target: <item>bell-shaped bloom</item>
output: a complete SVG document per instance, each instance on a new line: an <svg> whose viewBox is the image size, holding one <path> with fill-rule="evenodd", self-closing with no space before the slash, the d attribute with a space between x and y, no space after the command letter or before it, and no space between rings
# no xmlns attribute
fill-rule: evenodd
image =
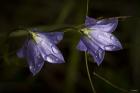
<svg viewBox="0 0 140 93"><path fill-rule="evenodd" d="M83 33L83 35L80 39L80 41L77 46L77 50L78 49L81 51L86 51L90 54L91 54L97 64L100 65L102 62L104 58L105 52L106 51L116 51L122 49L122 46L118 39L111 33L116 29L118 23L118 19L116 18L111 18L98 20L88 17L87 16L85 22L85 26L82 30L81 28L81 33Z"/></svg>
<svg viewBox="0 0 140 93"><path fill-rule="evenodd" d="M64 61L64 59L60 51L57 47L56 44L60 41L62 40L63 36L63 32L53 32L47 33L31 31L29 32L31 36L31 38L30 39L25 41L25 43L21 49L17 52L18 57L22 58L25 57L27 59L30 71L35 75L40 71L44 63L44 61L46 61L52 63L63 63Z"/></svg>

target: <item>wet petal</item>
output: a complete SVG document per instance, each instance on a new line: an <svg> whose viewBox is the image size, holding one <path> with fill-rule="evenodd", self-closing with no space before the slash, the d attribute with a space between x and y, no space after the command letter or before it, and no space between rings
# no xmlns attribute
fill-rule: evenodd
<svg viewBox="0 0 140 93"><path fill-rule="evenodd" d="M52 38L47 37L42 34L38 34L38 36L36 38L37 45L40 52L40 53L45 61L51 62L51 61L48 61L47 56L52 55L56 58L55 59L58 59L58 61L56 60L56 62L52 62L52 63L57 63L58 62L59 64L61 59L62 62L61 63L64 62L64 59L61 53L54 43L51 39Z"/></svg>
<svg viewBox="0 0 140 93"><path fill-rule="evenodd" d="M52 32L48 33L45 33L45 34L50 40L56 44L60 42L63 38L63 34L65 33L62 32Z"/></svg>
<svg viewBox="0 0 140 93"><path fill-rule="evenodd" d="M81 51L87 51L87 47L85 45L82 40L80 40L77 46L77 50L78 49Z"/></svg>
<svg viewBox="0 0 140 93"><path fill-rule="evenodd" d="M59 58L51 54L46 56L46 61L48 61L50 63L64 63L64 61L63 57L61 58Z"/></svg>
<svg viewBox="0 0 140 93"><path fill-rule="evenodd" d="M97 50L91 50L87 51L94 57L94 59L98 66L102 63L103 59L104 59L105 51L100 48Z"/></svg>
<svg viewBox="0 0 140 93"><path fill-rule="evenodd" d="M83 41L87 48L87 50L92 56L97 64L100 65L102 62L104 58L105 51L104 50L99 47L101 46L98 46L96 42L92 41L90 38L84 37L80 39Z"/></svg>
<svg viewBox="0 0 140 93"><path fill-rule="evenodd" d="M118 19L116 18L110 18L108 19L104 19L97 21L96 25L94 25L91 27L90 28L90 29L98 31L111 32L113 32L116 28L118 24Z"/></svg>
<svg viewBox="0 0 140 93"><path fill-rule="evenodd" d="M86 16L85 25L86 27L90 27L96 24L96 19L88 17L89 16Z"/></svg>
<svg viewBox="0 0 140 93"><path fill-rule="evenodd" d="M40 51L38 49L38 47L37 47L35 42L31 40L29 40L27 47L27 52L26 56L28 61L30 71L34 74L32 75L36 75L41 69L44 63L44 61L41 55L40 56Z"/></svg>
<svg viewBox="0 0 140 93"><path fill-rule="evenodd" d="M118 39L112 34L110 33L99 31L92 31L94 32L90 32L92 33L90 34L92 38L92 40L96 41L99 46L104 50L109 51L116 51L122 49L122 46Z"/></svg>
<svg viewBox="0 0 140 93"><path fill-rule="evenodd" d="M64 63L64 59L60 51L58 50L58 48L54 45L51 46L51 50L50 53L47 55L47 57L45 57L45 60L51 63ZM51 60L48 59L51 59ZM51 61L52 60L52 61Z"/></svg>
<svg viewBox="0 0 140 93"><path fill-rule="evenodd" d="M56 46L52 44L52 46L47 47L51 49L47 49L43 47L41 49L41 45L40 48L41 52L42 50L41 54L43 55L45 55L45 54L43 51L44 50L45 52L45 50L49 50L50 51L46 51L46 52L46 56L44 56L44 60L45 60L51 63L63 63L64 61L64 59L61 53Z"/></svg>

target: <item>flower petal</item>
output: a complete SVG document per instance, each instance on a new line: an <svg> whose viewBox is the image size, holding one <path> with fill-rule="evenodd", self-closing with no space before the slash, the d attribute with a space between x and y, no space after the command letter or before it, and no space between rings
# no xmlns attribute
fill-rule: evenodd
<svg viewBox="0 0 140 93"><path fill-rule="evenodd" d="M45 33L45 34L50 40L56 44L60 42L63 38L63 34L65 33L62 32L52 32L48 33Z"/></svg>
<svg viewBox="0 0 140 93"><path fill-rule="evenodd" d="M85 25L86 27L90 27L96 24L96 19L86 16Z"/></svg>
<svg viewBox="0 0 140 93"><path fill-rule="evenodd" d="M90 34L90 35L92 38L91 37L92 40L97 42L100 47L104 50L109 51L116 51L122 49L122 46L118 39L112 34L110 33L99 31L92 31Z"/></svg>
<svg viewBox="0 0 140 93"><path fill-rule="evenodd" d="M98 66L102 63L103 59L104 59L105 51L100 48L97 50L88 50L88 51L94 58L94 59Z"/></svg>
<svg viewBox="0 0 140 93"><path fill-rule="evenodd" d="M62 56L60 57L62 58L59 58L51 54L46 56L46 60L51 63L64 63L64 60Z"/></svg>
<svg viewBox="0 0 140 93"><path fill-rule="evenodd" d="M85 45L82 40L80 40L77 46L77 49L81 51L87 51L87 47Z"/></svg>
<svg viewBox="0 0 140 93"><path fill-rule="evenodd" d="M29 40L28 43L27 47L27 51L26 55L29 67L30 71L34 74L32 75L36 75L41 69L44 63L44 61L41 55L40 56L40 51L38 49L38 47L37 47L35 42L31 40Z"/></svg>
<svg viewBox="0 0 140 93"><path fill-rule="evenodd" d="M22 58L26 57L26 49L28 41L27 39L24 43L24 45L16 52L18 53L16 53L19 58Z"/></svg>
<svg viewBox="0 0 140 93"><path fill-rule="evenodd" d="M47 61L51 63L63 63L64 61L64 59L61 53L54 43L51 39L50 37L46 37L44 34L38 33L37 37L36 38L37 45L40 52L40 53L45 61ZM52 55L53 55L53 57L51 56L51 58L56 58L52 60L56 60L54 61L56 62L48 60L48 56L49 56Z"/></svg>
<svg viewBox="0 0 140 93"><path fill-rule="evenodd" d="M22 48L17 51L17 56L20 58L24 58L25 56L25 50L23 46Z"/></svg>
<svg viewBox="0 0 140 93"><path fill-rule="evenodd" d="M98 31L110 32L110 33L114 31L116 28L118 24L118 19L116 18L111 18L107 19L104 19L97 21L96 25L91 26L90 29L94 30L98 30L96 31L100 30Z"/></svg>
<svg viewBox="0 0 140 93"><path fill-rule="evenodd" d="M84 37L80 39L83 41L87 48L87 50L92 56L97 64L100 65L102 62L104 58L105 52L104 50L99 47L96 43L97 42L92 41L90 38Z"/></svg>

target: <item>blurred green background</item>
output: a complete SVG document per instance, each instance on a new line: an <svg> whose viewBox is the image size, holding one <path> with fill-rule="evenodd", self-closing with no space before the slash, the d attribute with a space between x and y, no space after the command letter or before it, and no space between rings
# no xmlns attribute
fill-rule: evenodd
<svg viewBox="0 0 140 93"><path fill-rule="evenodd" d="M85 19L86 7L86 0L1 0L0 5L0 93L26 93L30 92L47 93L92 93L91 87L88 79L85 64L84 57L84 53L76 50L76 46L78 42L80 37L78 31L70 31L64 34L64 38L61 43L58 44L58 46L62 52L65 58L66 64L51 64L46 62L42 69L37 75L33 77L28 68L26 59L20 59L16 56L16 52L22 45L26 37L21 35L9 37L9 34L19 29L36 27L44 31L64 31L62 30L55 30L60 28L64 25L76 25L83 24ZM94 18L103 17L126 16L130 16L132 17L119 21L118 29L113 33L118 37L122 44L124 49L120 51L114 52L106 52L105 58L101 66L98 67L93 61L89 55L89 67L90 71L93 81L97 93L124 93L113 88L100 79L96 77L92 74L94 71L120 87L127 89L140 89L140 41L140 7L140 1L138 0L90 0L89 5L89 16Z"/></svg>

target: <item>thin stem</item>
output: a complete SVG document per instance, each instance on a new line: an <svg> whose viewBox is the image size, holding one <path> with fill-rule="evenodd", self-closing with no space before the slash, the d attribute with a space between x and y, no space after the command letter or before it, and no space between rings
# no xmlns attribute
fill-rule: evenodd
<svg viewBox="0 0 140 93"><path fill-rule="evenodd" d="M72 26L68 28L67 28L62 32L68 32L72 30L76 30L77 32L81 27L82 29L83 24L80 25Z"/></svg>
<svg viewBox="0 0 140 93"><path fill-rule="evenodd" d="M86 16L88 16L88 12L89 4L89 0L87 0L86 11Z"/></svg>
<svg viewBox="0 0 140 93"><path fill-rule="evenodd" d="M94 72L93 73L94 75L108 84L113 87L123 92L128 93L131 91L132 92L137 92L137 90L131 90L129 91L125 89L121 88L114 84L113 84L98 74Z"/></svg>
<svg viewBox="0 0 140 93"><path fill-rule="evenodd" d="M87 58L87 53L85 51L85 59L87 72L90 83L93 93L96 93L96 91L92 82L91 77L89 71Z"/></svg>

